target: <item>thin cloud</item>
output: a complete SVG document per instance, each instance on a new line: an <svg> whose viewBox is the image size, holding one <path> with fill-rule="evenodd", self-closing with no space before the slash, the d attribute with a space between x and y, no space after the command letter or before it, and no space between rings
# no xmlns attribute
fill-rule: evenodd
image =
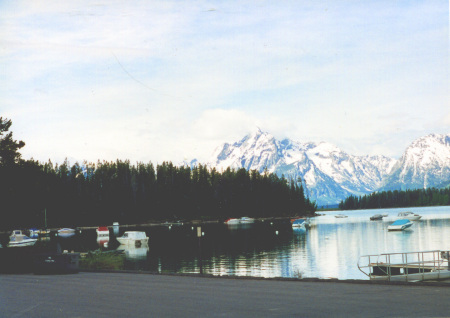
<svg viewBox="0 0 450 318"><path fill-rule="evenodd" d="M256 125L280 138L287 137L301 141L329 141L355 154L373 153L374 149L398 156L404 149L404 142L426 132L432 124L437 132L448 131L448 80L448 5L440 2L406 3L387 1L358 1L328 2L306 1L277 3L156 1L139 3L75 1L58 3L14 1L0 3L0 94L2 98L2 116L11 117L18 135L25 141L24 156L42 158L67 155L80 160L98 157L180 161L187 157L205 157L221 142L239 139ZM387 137L401 142L382 142Z"/></svg>

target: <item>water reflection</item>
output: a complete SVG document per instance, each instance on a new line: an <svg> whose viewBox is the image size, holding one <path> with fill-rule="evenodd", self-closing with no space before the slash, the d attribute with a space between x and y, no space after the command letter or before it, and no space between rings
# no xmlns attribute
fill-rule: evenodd
<svg viewBox="0 0 450 318"><path fill-rule="evenodd" d="M403 209L383 210L345 211L349 218L342 219L333 217L340 212L328 212L323 216L312 218L310 229L293 229L289 221L280 222L260 222L230 227L224 224L202 224L203 237L199 239L197 235L197 228L190 225L169 227L165 226L154 227L126 228L127 231L132 230L145 231L149 239L148 246L120 246L115 237L123 234L123 230L113 230L108 238L98 238L94 230L84 231L71 238L61 239L52 236L51 241L59 239L63 250L83 252L100 248L106 250L122 249L126 257L126 269L145 270L159 272L200 273L200 262L204 273L216 275L240 275L264 277L335 277L341 279L367 279L356 267L360 255L435 250L449 250L450 224L450 207L408 209L423 216L421 220L415 221L413 226L406 231L388 232L386 227L397 219L397 213ZM377 213L390 215L378 221L370 221L370 217Z"/></svg>
<svg viewBox="0 0 450 318"><path fill-rule="evenodd" d="M97 239L97 245L98 245L100 249L108 249L109 245L109 236L98 236Z"/></svg>
<svg viewBox="0 0 450 318"><path fill-rule="evenodd" d="M121 245L116 249L119 251L123 251L127 260L146 260L148 255L149 247L147 246L138 247L130 245Z"/></svg>

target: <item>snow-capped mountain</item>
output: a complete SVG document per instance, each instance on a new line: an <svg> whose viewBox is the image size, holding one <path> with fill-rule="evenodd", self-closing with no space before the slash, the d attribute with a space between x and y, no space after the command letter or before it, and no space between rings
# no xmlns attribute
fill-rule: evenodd
<svg viewBox="0 0 450 318"><path fill-rule="evenodd" d="M319 206L336 204L350 195L361 195L368 194L374 191L415 189L450 186L450 135L433 134L417 139L407 148L402 157L398 160L384 156L356 156L348 154L334 145L326 142L314 143L310 142L302 143L286 139L279 141L270 134L259 129L233 144L226 143L216 149L207 164L221 171L229 167L237 169L258 170L261 174L265 170L287 178L297 180L301 178L307 195L317 202ZM199 164L193 159L191 166Z"/></svg>
<svg viewBox="0 0 450 318"><path fill-rule="evenodd" d="M407 148L403 155L393 168L391 174L384 179L381 190L399 190L439 187L446 183L450 183L450 134L446 135L440 134L432 134L416 140Z"/></svg>
<svg viewBox="0 0 450 318"><path fill-rule="evenodd" d="M268 133L258 130L233 144L225 143L216 150L207 164L219 170L224 170L229 167L234 168L244 168L248 170L256 170L262 173L266 169L271 172L296 180L300 178L304 181L303 185L310 198L317 201L319 205L335 204L350 195L362 195L376 190L381 184L383 177L387 175L395 163L394 159L382 156L364 157L350 155L333 145L325 142L317 143L301 143L286 139L279 141Z"/></svg>

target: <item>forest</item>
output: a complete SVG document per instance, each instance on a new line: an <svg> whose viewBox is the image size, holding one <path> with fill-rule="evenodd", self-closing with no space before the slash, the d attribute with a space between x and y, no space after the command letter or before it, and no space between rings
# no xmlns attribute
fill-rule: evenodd
<svg viewBox="0 0 450 318"><path fill-rule="evenodd" d="M421 189L401 191L396 190L392 191L374 192L369 195L359 196L351 196L340 202L339 209L344 210L373 209L387 208L406 207L440 206L450 205L450 188L443 189L429 188L427 189Z"/></svg>
<svg viewBox="0 0 450 318"><path fill-rule="evenodd" d="M43 163L33 160L23 160L19 151L26 143L13 140L10 131L11 121L0 117L0 183L1 229L30 226L43 227L45 215L48 227L102 225L108 225L116 221L122 224L131 224L165 220L224 219L230 217L250 216L258 218L284 216L303 216L313 214L318 205L305 197L301 180L291 180L266 172L248 171L243 168L235 170L229 168L220 172L202 165L193 168L173 165L170 161L155 165L148 163L139 162L132 164L127 160L106 161L76 163L72 165L66 160L60 164L54 164L50 161Z"/></svg>

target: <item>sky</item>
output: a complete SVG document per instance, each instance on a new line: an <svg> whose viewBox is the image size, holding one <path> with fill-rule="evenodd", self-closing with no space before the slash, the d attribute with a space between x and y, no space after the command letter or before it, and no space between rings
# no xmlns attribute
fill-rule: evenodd
<svg viewBox="0 0 450 318"><path fill-rule="evenodd" d="M196 158L206 162L214 150L224 142L234 143L257 128L272 134L278 139L287 138L300 142L329 142L354 155L384 155L398 158L413 140L432 133L450 134L449 25L449 2L444 0L406 1L389 0L289 1L106 1L98 0L40 1L0 0L0 117L12 119L13 138L27 143L21 150L23 159L60 162L67 158L71 161L124 160L160 163L167 160L175 163Z"/></svg>

